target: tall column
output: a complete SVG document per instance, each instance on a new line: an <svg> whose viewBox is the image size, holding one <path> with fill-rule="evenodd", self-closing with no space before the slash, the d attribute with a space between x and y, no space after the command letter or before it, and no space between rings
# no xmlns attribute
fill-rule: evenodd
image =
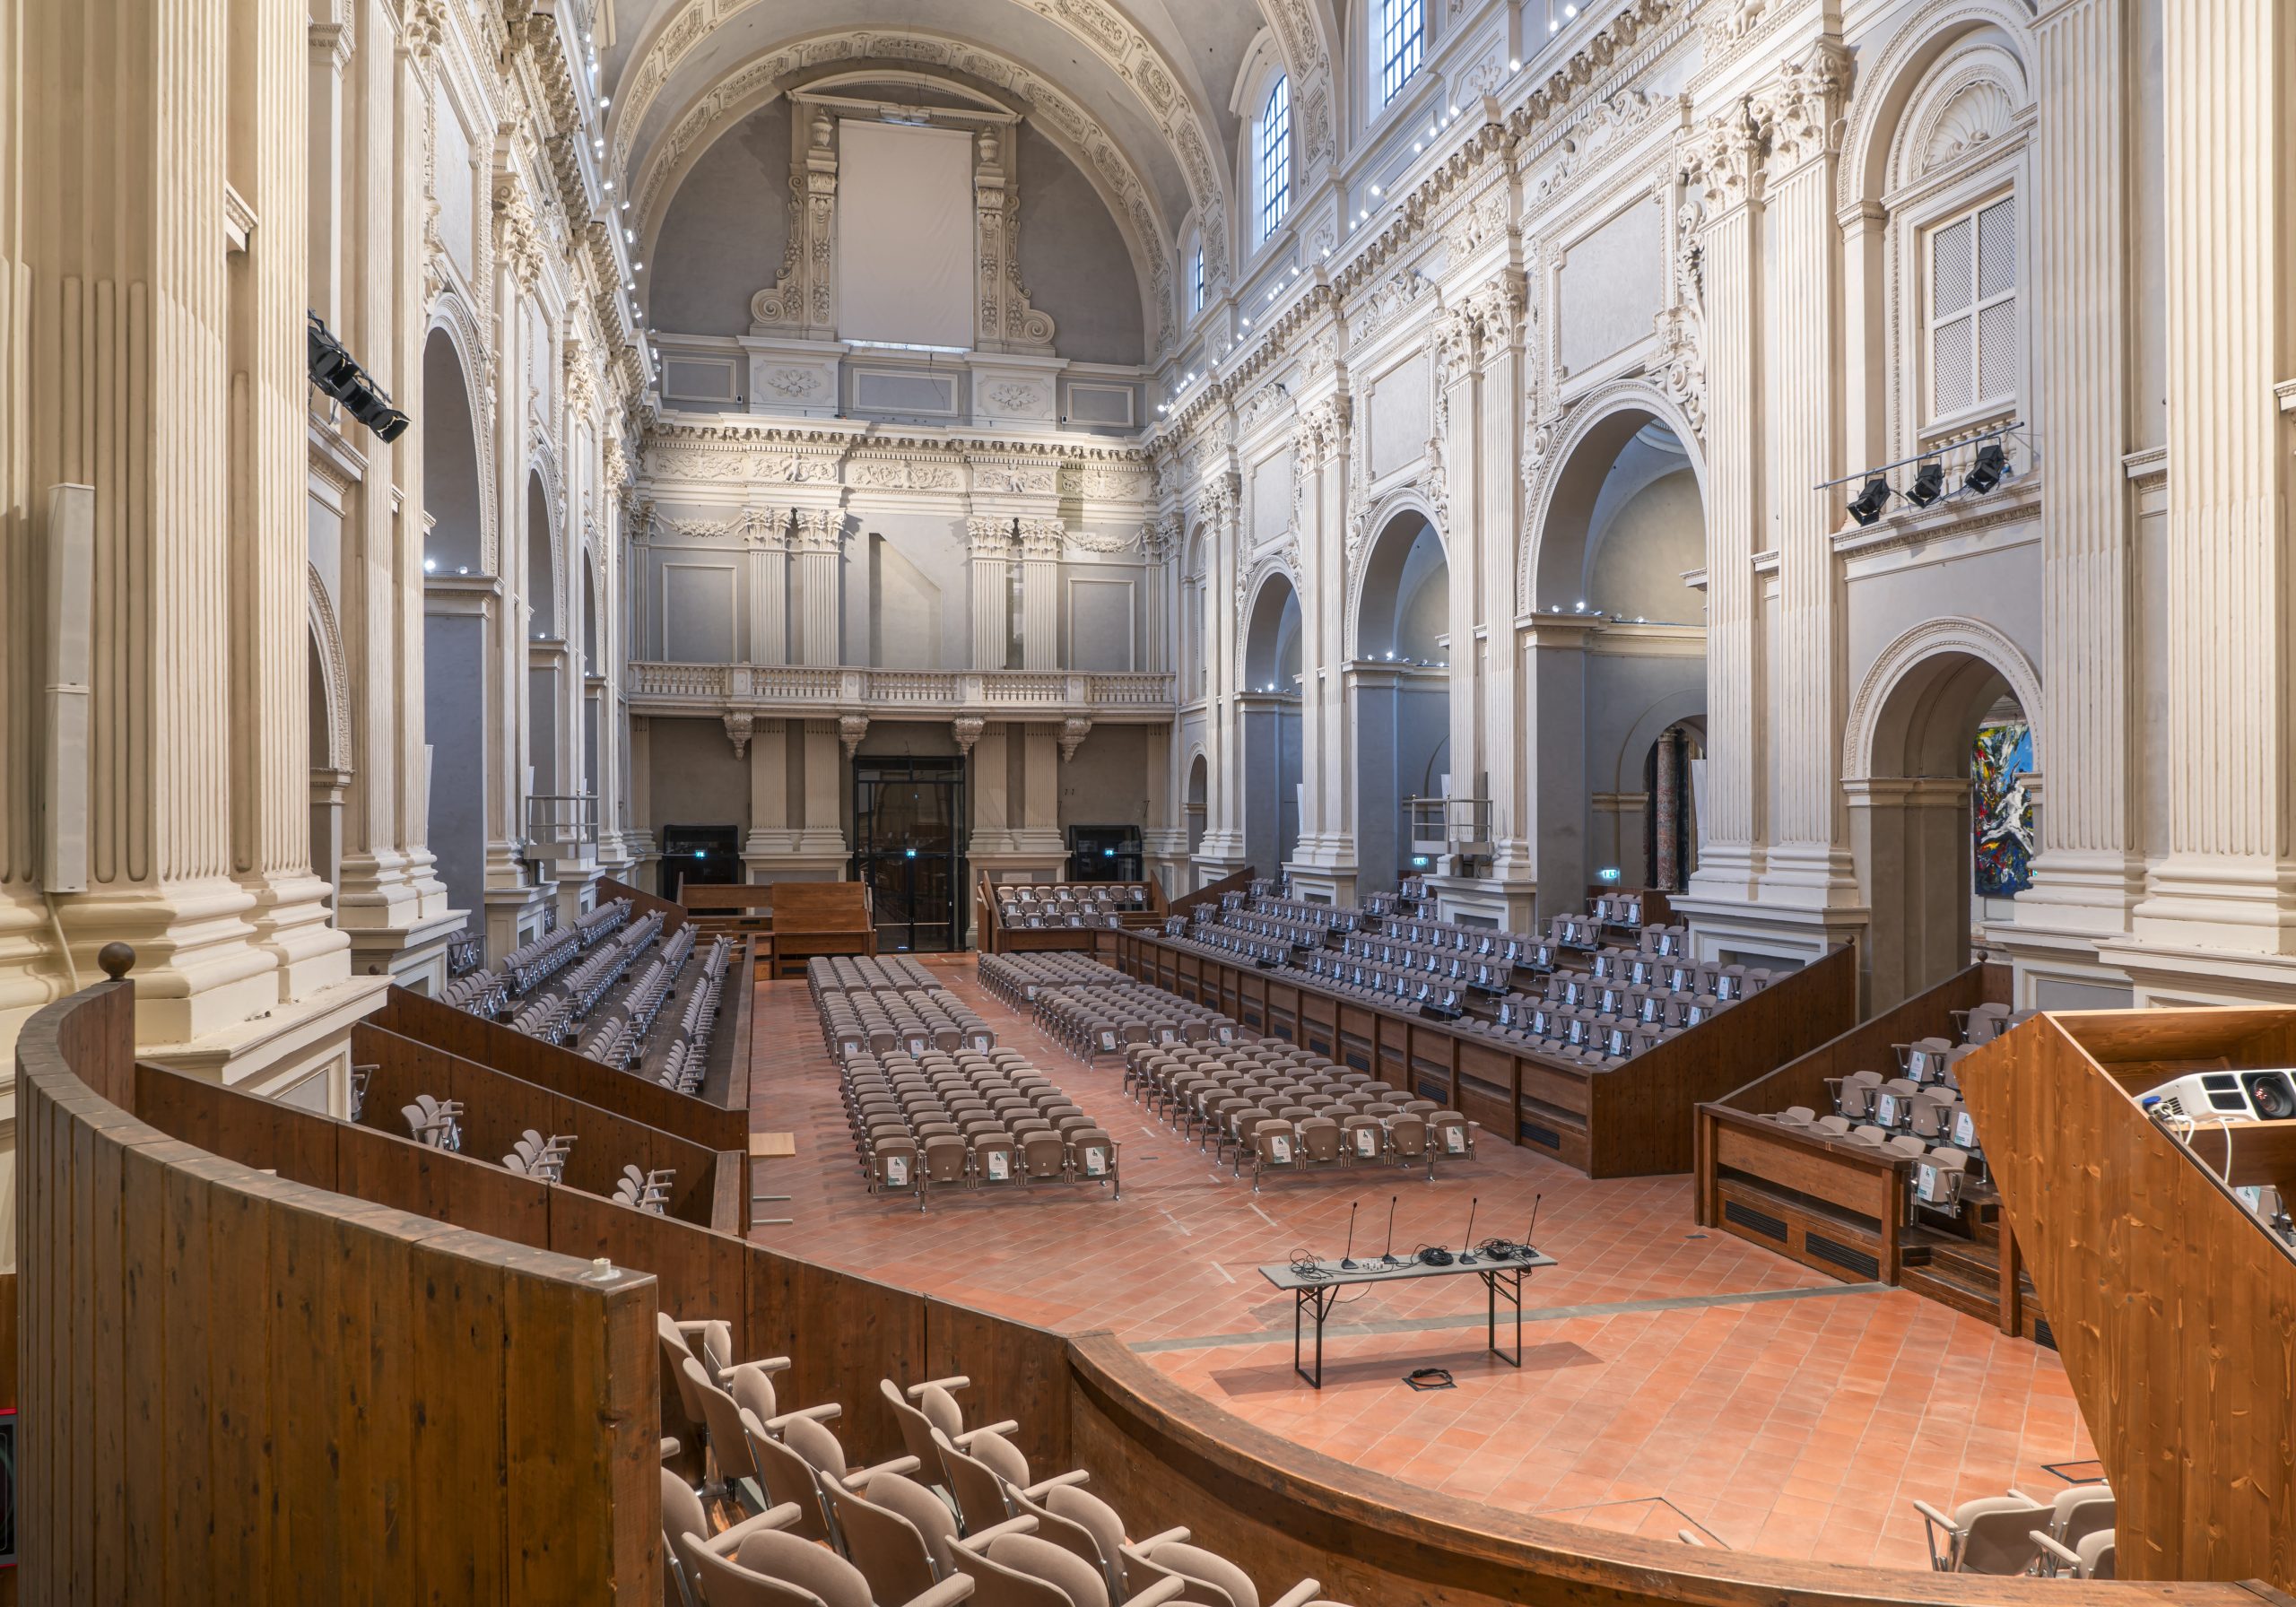
<svg viewBox="0 0 2296 1607"><path fill-rule="evenodd" d="M528 576L528 327L524 303L540 278L535 220L516 174L496 174L495 365L481 380L492 393L497 514L492 558L499 587L488 612L486 709L487 837L484 879L489 954L497 954L516 944L517 894L528 885L520 857L529 757L527 683L529 605L535 578Z"/></svg>
<svg viewBox="0 0 2296 1607"><path fill-rule="evenodd" d="M2026 711L2052 791L2052 807L2040 812L2033 886L2015 900L2016 923L2120 933L2143 888L2135 787L2148 735L2135 718L2131 681L2139 659L2133 624L2131 493L2122 465L2130 439L2128 131L2124 64L2129 46L2124 0L2051 0L2035 27L2034 182L2024 196L2035 289L2029 301L2035 359L2033 417L2039 419L2048 447L2048 493L2042 502L2041 678L2047 708Z"/></svg>
<svg viewBox="0 0 2296 1607"><path fill-rule="evenodd" d="M749 615L747 663L755 665L778 665L789 662L787 634L787 530L793 512L788 508L765 508L750 509L744 529L746 579Z"/></svg>
<svg viewBox="0 0 2296 1607"><path fill-rule="evenodd" d="M1013 727L1001 722L986 723L970 754L972 779L972 829L967 853L974 856L1004 856L1013 852L1010 761L1008 755L1008 734Z"/></svg>
<svg viewBox="0 0 2296 1607"><path fill-rule="evenodd" d="M1060 728L1057 725L1031 725L1016 728L1022 732L1023 783L1021 817L1013 837L1016 852L1042 856L1048 863L1065 863L1065 845L1060 826L1058 804L1060 755L1058 743Z"/></svg>
<svg viewBox="0 0 2296 1607"><path fill-rule="evenodd" d="M1241 561L1236 522L1240 488L1234 473L1222 472L1201 493L1196 508L1196 525L1205 534L1210 553L1206 612L1206 708L1208 744L1206 830L1196 856L1214 879L1240 867L1243 853L1243 746L1239 690L1239 621L1236 599ZM1262 873L1273 873L1274 866L1263 866Z"/></svg>
<svg viewBox="0 0 2296 1607"><path fill-rule="evenodd" d="M1022 517L1018 521L1019 544L1022 563L1022 666L1029 671L1056 671L1062 667L1059 635L1059 605L1060 562L1065 541L1065 525L1059 517Z"/></svg>
<svg viewBox="0 0 2296 1607"><path fill-rule="evenodd" d="M1525 834L1529 844L1535 890L1535 918L1542 926L1548 916L1583 909L1589 873L1587 833L1589 811L1584 732L1587 641L1601 627L1596 616L1538 615L1516 634L1525 697L1519 726L1526 750L1535 757L1530 773Z"/></svg>
<svg viewBox="0 0 2296 1607"><path fill-rule="evenodd" d="M841 552L844 515L839 508L796 509L793 565L796 586L796 663L811 666L831 666L841 664Z"/></svg>
<svg viewBox="0 0 2296 1607"><path fill-rule="evenodd" d="M231 749L216 691L230 684L230 437L218 406L230 393L230 273L223 254L231 17L226 12L131 0L92 0L81 6L30 4L15 20L24 67L11 123L43 135L39 163L23 162L22 263L5 294L24 297L25 341L0 408L24 420L28 439L18 494L44 514L45 488L63 482L93 486L96 608L91 645L88 891L60 898L79 977L95 977L94 949L115 937L136 945L138 1037L147 1041L192 1039L270 1010L281 1001L277 956L248 941L256 895L232 880ZM299 253L304 238L291 217L282 227Z"/></svg>
<svg viewBox="0 0 2296 1607"><path fill-rule="evenodd" d="M1774 427L1764 432L1779 575L1779 664L1769 683L1768 730L1793 737L1776 745L1777 795L1763 880L1763 901L1819 911L1859 904L1840 790L1841 742L1848 705L1843 585L1831 540L1841 519L1839 494L1810 488L1840 473L1841 265L1835 206L1838 133L1848 66L1837 44L1822 40L1801 62L1788 64L1754 102L1753 117L1769 136L1767 200L1779 317L1768 325L1777 342L1778 382L1771 392Z"/></svg>
<svg viewBox="0 0 2296 1607"><path fill-rule="evenodd" d="M1759 600L1752 562L1764 527L1761 442L1755 425L1765 403L1758 348L1763 203L1757 137L1741 108L1711 119L1691 146L1688 168L1707 214L1700 237L1708 378L1707 490L1708 716L1709 735L1702 856L1693 890L1704 897L1741 904L1752 901L1761 865L1764 815L1758 749L1764 727L1755 716L1764 702Z"/></svg>
<svg viewBox="0 0 2296 1607"><path fill-rule="evenodd" d="M1008 517L975 515L966 521L970 550L971 650L970 666L977 671L1001 671L1010 667L1012 635L1009 572L1013 544L1013 520Z"/></svg>
<svg viewBox="0 0 2296 1607"><path fill-rule="evenodd" d="M1523 274L1509 268L1471 296L1469 308L1479 326L1480 395L1477 408L1480 469L1474 506L1479 532L1477 678L1480 692L1481 787L1492 801L1492 861L1488 879L1502 884L1526 879L1531 873L1530 851L1515 778L1524 768L1522 680L1509 650L1517 604L1516 540L1523 526L1522 477L1517 466L1523 433L1523 347L1527 288Z"/></svg>
<svg viewBox="0 0 2296 1607"><path fill-rule="evenodd" d="M2296 14L2281 0L2191 0L2164 30L2168 478L2166 491L2167 718L2161 723L2169 788L2168 856L2154 865L2136 924L2139 937L2163 944L2285 954L2296 948L2296 864L2292 864L2290 594L2288 424L2274 390L2296 373L2296 191L2287 169L2291 100L2296 86ZM2052 817L2077 816L2083 805L2062 782L2057 760L2038 755L2052 778Z"/></svg>
<svg viewBox="0 0 2296 1607"><path fill-rule="evenodd" d="M1476 796L1483 756L1478 713L1477 628L1483 603L1476 582L1483 560L1479 491L1483 468L1481 409L1483 389L1480 364L1480 327L1474 317L1462 307L1440 317L1434 331L1437 408L1448 415L1443 467L1447 479L1448 523L1442 532L1448 569L1448 684L1449 796L1463 800Z"/></svg>
<svg viewBox="0 0 2296 1607"><path fill-rule="evenodd" d="M1650 804L1655 815L1654 861L1648 884L1663 891L1672 891L1678 882L1680 864L1678 769L1681 741L1677 727L1670 726L1659 735L1656 746L1655 773Z"/></svg>
<svg viewBox="0 0 2296 1607"><path fill-rule="evenodd" d="M849 852L841 822L845 757L840 745L839 722L829 720L808 720L804 723L802 749L804 814L795 846L797 854L841 858Z"/></svg>
<svg viewBox="0 0 2296 1607"><path fill-rule="evenodd" d="M1352 827L1352 780L1355 765L1355 735L1348 717L1351 694L1345 660L1346 560L1346 450L1352 404L1346 395L1335 395L1300 412L1292 441L1292 473L1303 482L1294 502L1298 511L1303 634L1301 711L1303 804L1295 862L1346 878L1357 869L1356 840Z"/></svg>
<svg viewBox="0 0 2296 1607"><path fill-rule="evenodd" d="M232 872L255 898L255 939L274 957L281 1002L348 978L348 941L329 925L327 884L311 873L308 699L309 591L305 343L299 326L307 285L307 145L277 131L300 127L307 105L307 22L288 8L238 5L230 38L227 178L257 219L228 280L227 351L230 403L222 432L230 442L228 637L231 652L229 702Z"/></svg>

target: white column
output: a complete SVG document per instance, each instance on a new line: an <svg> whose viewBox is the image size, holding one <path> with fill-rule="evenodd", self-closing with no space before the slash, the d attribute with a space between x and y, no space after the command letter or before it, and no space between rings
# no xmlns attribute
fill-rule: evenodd
<svg viewBox="0 0 2296 1607"><path fill-rule="evenodd" d="M1237 703L1239 691L1239 644L1242 626L1235 600L1241 560L1236 522L1239 490L1234 474L1222 472L1199 496L1196 523L1209 534L1206 621L1207 814L1207 828L1196 856L1200 867L1214 880L1240 868L1244 850L1242 823L1243 773L1242 719ZM1263 874L1273 874L1274 866L1263 866Z"/></svg>
<svg viewBox="0 0 2296 1607"><path fill-rule="evenodd" d="M1477 408L1479 473L1474 509L1478 528L1477 628L1483 635L1476 643L1481 791L1492 799L1493 858L1486 881L1502 887L1531 876L1531 859L1518 777L1526 767L1521 669L1509 649L1517 604L1516 543L1523 526L1522 477L1518 468L1524 426L1523 347L1527 288L1523 274L1509 268L1476 291L1468 303L1478 326L1481 381ZM1455 589L1464 582L1455 568L1450 579ZM1456 639L1451 663L1458 663Z"/></svg>
<svg viewBox="0 0 2296 1607"><path fill-rule="evenodd" d="M788 824L788 725L782 720L758 720L753 727L748 752L750 781L750 830L743 847L747 879L754 882L773 882L772 861L792 851L796 840Z"/></svg>
<svg viewBox="0 0 2296 1607"><path fill-rule="evenodd" d="M1706 301L1707 413L1708 715L1709 738L1702 831L1705 847L1692 891L1715 900L1750 903L1761 869L1764 817L1759 748L1765 728L1756 716L1764 702L1757 579L1752 565L1764 525L1756 421L1764 404L1756 314L1763 222L1757 143L1741 111L1734 110L1711 121L1691 149L1692 172L1706 209L1700 256Z"/></svg>
<svg viewBox="0 0 2296 1607"><path fill-rule="evenodd" d="M2134 718L2138 651L2131 618L2132 494L2121 461L2130 446L2128 115L2123 65L2129 45L2122 0L2051 0L2036 24L2037 120L2033 146L2034 181L2025 202L2034 281L2029 316L2033 319L2034 416L2048 447L2048 493L2042 501L2041 675L2046 708L2025 712L2038 739L2035 758L2050 777L2051 807L2040 812L2033 886L2015 901L2016 924L2120 934L2144 886L2135 787L2145 746L2155 737Z"/></svg>
<svg viewBox="0 0 2296 1607"><path fill-rule="evenodd" d="M841 812L845 766L838 721L810 720L804 723L802 756L804 768L804 815L795 847L798 854L842 859L849 851L843 830Z"/></svg>
<svg viewBox="0 0 2296 1607"><path fill-rule="evenodd" d="M1301 482L1298 497L1302 619L1301 728L1303 804L1294 862L1330 874L1343 884L1357 869L1356 842L1350 824L1355 746L1348 716L1350 697L1345 658L1346 563L1345 447L1350 413L1349 398L1334 395L1301 411L1292 439L1292 473Z"/></svg>
<svg viewBox="0 0 2296 1607"><path fill-rule="evenodd" d="M1477 320L1462 308L1443 315L1433 332L1438 407L1449 413L1443 467L1447 479L1448 526L1442 530L1448 569L1448 646L1450 797L1465 799L1475 796L1483 761L1478 707L1477 628L1483 603L1476 582L1483 560L1479 490L1483 470L1481 407L1483 389L1479 360L1480 329Z"/></svg>
<svg viewBox="0 0 2296 1607"><path fill-rule="evenodd" d="M2292 864L2291 695L2288 424L2274 390L2296 373L2296 203L2283 161L2296 65L2296 13L2282 0L2190 0L2164 30L2168 468L2165 567L2168 678L2161 760L2170 778L2167 857L2154 865L2136 924L2138 937L2158 944L2282 954L2296 950L2296 864ZM2077 815L2083 807L2052 755L2036 755L2052 778L2053 815Z"/></svg>
<svg viewBox="0 0 2296 1607"><path fill-rule="evenodd" d="M1779 587L1779 662L1769 683L1768 730L1793 739L1774 744L1778 790L1763 883L1763 901L1821 912L1860 904L1840 792L1841 738L1848 708L1846 629L1841 582L1831 537L1843 520L1839 493L1811 487L1839 473L1841 275L1834 201L1838 127L1847 71L1837 48L1822 42L1756 99L1754 115L1770 137L1767 205L1774 261L1773 293L1782 315L1771 322L1778 376L1766 442Z"/></svg>
<svg viewBox="0 0 2296 1607"><path fill-rule="evenodd" d="M1023 797L1013 843L1017 852L1040 856L1048 864L1065 864L1065 845L1059 821L1058 802L1060 757L1058 744L1060 727L1056 725L1030 725L1019 727L1023 743Z"/></svg>
<svg viewBox="0 0 2296 1607"><path fill-rule="evenodd" d="M1587 643L1601 625L1592 615L1537 615L1515 634L1521 664L1523 699L1519 727L1526 751L1533 755L1524 828L1535 885L1535 919L1543 925L1548 916L1583 910L1590 872L1587 836L1590 810L1586 762L1585 713Z"/></svg>
<svg viewBox="0 0 2296 1607"><path fill-rule="evenodd" d="M1065 540L1064 522L1057 517L1022 517L1018 521L1019 544L1022 563L1022 646L1023 668L1030 671L1054 671L1062 667L1059 621L1060 562Z"/></svg>
<svg viewBox="0 0 2296 1607"><path fill-rule="evenodd" d="M797 508L793 548L796 589L796 663L812 666L829 666L841 664L841 550L844 517L840 508Z"/></svg>
<svg viewBox="0 0 2296 1607"><path fill-rule="evenodd" d="M1010 667L1012 635L1009 571L1013 544L1013 520L1008 517L975 515L967 520L970 555L971 649L970 665L976 671L1001 671Z"/></svg>
<svg viewBox="0 0 2296 1607"><path fill-rule="evenodd" d="M748 608L747 663L753 665L778 665L788 663L787 617L788 528L792 509L770 507L750 509L744 533Z"/></svg>

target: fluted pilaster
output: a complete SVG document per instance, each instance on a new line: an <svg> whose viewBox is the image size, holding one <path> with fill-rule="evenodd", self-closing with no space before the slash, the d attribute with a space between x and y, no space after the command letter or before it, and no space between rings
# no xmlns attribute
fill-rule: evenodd
<svg viewBox="0 0 2296 1607"><path fill-rule="evenodd" d="M750 509L744 532L747 597L749 604L748 663L758 666L788 663L788 533L793 509L769 507Z"/></svg>
<svg viewBox="0 0 2296 1607"><path fill-rule="evenodd" d="M1010 601L1010 566L1013 544L1013 520L1007 517L973 516L968 519L970 586L971 666L977 670L1003 670L1010 666L1012 628Z"/></svg>
<svg viewBox="0 0 2296 1607"><path fill-rule="evenodd" d="M793 562L796 580L796 663L824 667L841 663L841 554L844 516L840 508L800 508L796 511Z"/></svg>
<svg viewBox="0 0 2296 1607"><path fill-rule="evenodd" d="M1018 522L1018 543L1022 557L1022 642L1023 668L1031 671L1052 671L1061 667L1059 632L1060 602L1060 563L1065 539L1065 523L1057 517L1022 517Z"/></svg>

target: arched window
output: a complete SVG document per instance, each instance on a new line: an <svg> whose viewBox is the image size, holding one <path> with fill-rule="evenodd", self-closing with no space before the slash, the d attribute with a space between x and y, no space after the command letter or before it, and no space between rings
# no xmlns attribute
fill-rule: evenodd
<svg viewBox="0 0 2296 1607"><path fill-rule="evenodd" d="M1190 270L1191 297L1191 313L1200 313L1205 309L1206 297L1205 250L1200 240L1195 245Z"/></svg>
<svg viewBox="0 0 2296 1607"><path fill-rule="evenodd" d="M1290 171L1288 76L1277 76L1265 101L1258 126L1257 161L1260 204L1258 238L1264 243L1282 223L1288 213L1290 195Z"/></svg>
<svg viewBox="0 0 2296 1607"><path fill-rule="evenodd" d="M1424 0L1378 0L1380 13L1381 102L1392 102L1420 67L1424 49Z"/></svg>

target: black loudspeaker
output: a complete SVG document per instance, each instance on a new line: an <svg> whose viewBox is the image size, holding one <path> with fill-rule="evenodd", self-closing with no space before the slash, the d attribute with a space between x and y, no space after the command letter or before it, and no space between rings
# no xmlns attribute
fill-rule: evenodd
<svg viewBox="0 0 2296 1607"><path fill-rule="evenodd" d="M2246 1071L2240 1073L2241 1083L2257 1118L2263 1121L2296 1120L2296 1079L2289 1072L2277 1070Z"/></svg>

